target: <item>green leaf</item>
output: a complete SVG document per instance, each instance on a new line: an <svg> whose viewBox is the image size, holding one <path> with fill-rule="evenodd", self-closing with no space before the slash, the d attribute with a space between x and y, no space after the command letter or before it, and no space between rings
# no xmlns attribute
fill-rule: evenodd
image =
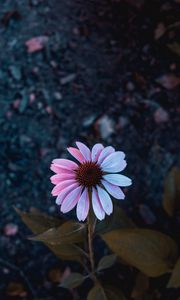
<svg viewBox="0 0 180 300"><path fill-rule="evenodd" d="M166 235L159 232L147 229L123 229L119 230L115 230L108 233L102 235L103 239L114 253L115 253L129 264L135 267L148 276L154 277L159 276L171 270L175 260L177 256L177 245L171 238Z"/></svg>
<svg viewBox="0 0 180 300"><path fill-rule="evenodd" d="M176 263L171 276L167 287L170 288L176 288L180 287L180 257Z"/></svg>
<svg viewBox="0 0 180 300"><path fill-rule="evenodd" d="M163 205L163 206L165 210L169 216L173 216L174 214L180 210L180 170L175 167L173 167L167 176L165 180L164 188Z"/></svg>
<svg viewBox="0 0 180 300"><path fill-rule="evenodd" d="M136 227L134 223L128 217L123 209L116 205L114 205L114 209L113 214L109 215L111 216L106 216L105 220L102 221L97 224L96 229L96 233L99 234L105 233L111 231L115 229L126 228L134 228Z"/></svg>
<svg viewBox="0 0 180 300"><path fill-rule="evenodd" d="M139 272L136 277L135 284L135 285L131 294L131 297L136 300L142 299L146 291L148 290L149 286L149 280L147 276L140 272Z"/></svg>
<svg viewBox="0 0 180 300"><path fill-rule="evenodd" d="M30 229L36 234L39 234L49 229L49 228L56 227L60 226L63 222L62 219L60 219L52 217L49 216L44 213L40 212L37 210L36 210L32 212L24 212L20 210L17 208L15 208L16 211L20 216L22 220L28 227Z"/></svg>
<svg viewBox="0 0 180 300"><path fill-rule="evenodd" d="M109 268L115 263L116 259L116 255L114 254L110 255L109 255L102 257L98 264L97 270L99 271Z"/></svg>
<svg viewBox="0 0 180 300"><path fill-rule="evenodd" d="M126 300L124 296L119 289L118 289L114 287L103 287L99 284L96 284L90 291L88 295L87 300Z"/></svg>
<svg viewBox="0 0 180 300"><path fill-rule="evenodd" d="M85 277L79 273L71 273L61 284L60 286L66 288L71 289L77 287L82 284L85 279Z"/></svg>
<svg viewBox="0 0 180 300"><path fill-rule="evenodd" d="M47 231L48 229L53 227L55 228L61 225L63 221L56 218L50 217L45 214L38 211L36 211L29 213L23 212L16 208L17 213L20 215L24 223L36 234L40 234ZM49 244L49 241L44 241L44 244L57 256L62 259L66 260L70 260L77 261L81 263L83 262L81 249L79 248L75 245L71 244L59 244L55 245Z"/></svg>
<svg viewBox="0 0 180 300"><path fill-rule="evenodd" d="M63 260L69 260L76 261L80 263L83 263L83 259L81 249L75 245L73 244L65 244L55 245L51 245L47 243L44 243L55 255Z"/></svg>
<svg viewBox="0 0 180 300"><path fill-rule="evenodd" d="M31 240L39 241L47 243L51 245L65 244L70 243L77 243L83 241L85 230L85 225L83 224L72 221L67 221L59 227L51 228L48 230L42 233L31 238Z"/></svg>

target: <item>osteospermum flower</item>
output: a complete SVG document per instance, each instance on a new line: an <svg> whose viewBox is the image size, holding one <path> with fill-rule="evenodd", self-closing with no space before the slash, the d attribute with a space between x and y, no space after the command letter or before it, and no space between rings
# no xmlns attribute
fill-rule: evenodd
<svg viewBox="0 0 180 300"><path fill-rule="evenodd" d="M84 221L88 214L91 201L92 203L92 207L97 218L100 220L104 219L105 214L110 215L114 209L110 195L117 199L123 199L126 197L120 187L123 187L131 185L131 179L118 173L122 171L127 165L124 152L116 151L112 146L105 147L101 144L95 144L91 150L84 144L80 142L76 142L77 148L71 147L67 149L72 156L79 162L77 163L67 159L55 159L52 161L51 170L57 174L51 177L51 181L55 186L52 191L52 196L57 196L56 200L56 204L60 205L61 212L66 213L72 210L77 204L76 211L79 221Z"/></svg>

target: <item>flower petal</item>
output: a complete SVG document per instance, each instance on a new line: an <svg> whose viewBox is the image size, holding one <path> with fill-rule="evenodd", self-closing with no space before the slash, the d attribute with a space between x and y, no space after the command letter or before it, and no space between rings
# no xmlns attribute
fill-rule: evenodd
<svg viewBox="0 0 180 300"><path fill-rule="evenodd" d="M104 146L102 144L98 143L94 145L91 152L91 157L92 161L97 161L99 157L100 154L104 148Z"/></svg>
<svg viewBox="0 0 180 300"><path fill-rule="evenodd" d="M107 147L105 147L100 154L98 159L98 163L101 164L104 160L104 159L110 155L111 153L115 152L115 149L113 147L109 146Z"/></svg>
<svg viewBox="0 0 180 300"><path fill-rule="evenodd" d="M79 200L82 190L82 188L83 187L79 186L75 189L74 189L69 193L67 195L64 199L61 206L61 212L65 213L68 212L73 209Z"/></svg>
<svg viewBox="0 0 180 300"><path fill-rule="evenodd" d="M84 158L81 152L79 152L81 151L73 147L69 147L68 149L67 147L68 152L74 157L81 163L84 161Z"/></svg>
<svg viewBox="0 0 180 300"><path fill-rule="evenodd" d="M99 186L96 186L97 188L99 198L102 206L106 214L107 213L109 215L111 214L113 210L113 206L112 201L109 195L104 189Z"/></svg>
<svg viewBox="0 0 180 300"><path fill-rule="evenodd" d="M130 186L132 184L132 180L129 178L123 175L119 174L106 174L108 175L104 175L103 178L112 184L119 186Z"/></svg>
<svg viewBox="0 0 180 300"><path fill-rule="evenodd" d="M105 217L105 211L103 209L99 199L98 194L95 188L93 188L92 191L92 205L94 212L96 216L99 220L103 220Z"/></svg>
<svg viewBox="0 0 180 300"><path fill-rule="evenodd" d="M64 181L63 181L56 185L53 189L51 193L53 196L57 196L63 189L72 184L77 183L76 180L72 179Z"/></svg>
<svg viewBox="0 0 180 300"><path fill-rule="evenodd" d="M89 148L84 144L80 142L76 142L76 144L84 158L88 161L92 160L91 159L91 153Z"/></svg>
<svg viewBox="0 0 180 300"><path fill-rule="evenodd" d="M53 184L57 184L63 181L71 179L75 179L75 174L71 173L73 174L57 174L50 177L50 179Z"/></svg>
<svg viewBox="0 0 180 300"><path fill-rule="evenodd" d="M78 165L74 162L70 160L66 159L54 159L53 162L54 164L61 167L62 168L70 170L74 170L78 168Z"/></svg>
<svg viewBox="0 0 180 300"><path fill-rule="evenodd" d="M88 214L89 210L89 204L90 206L89 199L88 190L89 189L85 188L78 202L76 211L77 215L77 217L79 220L80 221L84 221L86 218Z"/></svg>
<svg viewBox="0 0 180 300"><path fill-rule="evenodd" d="M78 187L78 184L76 183L69 185L61 191L57 198L56 199L56 203L57 205L61 205L64 199L67 195L67 194L73 190L74 189Z"/></svg>
<svg viewBox="0 0 180 300"><path fill-rule="evenodd" d="M125 155L124 152L118 151L115 152L111 154L107 157L104 160L101 165L103 171L108 172L119 172L123 170L126 166L127 164L125 160L124 159Z"/></svg>
<svg viewBox="0 0 180 300"><path fill-rule="evenodd" d="M60 173L65 174L72 174L73 171L72 170L68 170L60 167L60 166L53 164L51 164L50 169L54 172L58 174L62 174Z"/></svg>
<svg viewBox="0 0 180 300"><path fill-rule="evenodd" d="M120 187L114 185L110 183L105 180L101 180L101 182L109 194L111 194L114 198L119 199L124 199L125 197L124 193L123 192L120 188Z"/></svg>

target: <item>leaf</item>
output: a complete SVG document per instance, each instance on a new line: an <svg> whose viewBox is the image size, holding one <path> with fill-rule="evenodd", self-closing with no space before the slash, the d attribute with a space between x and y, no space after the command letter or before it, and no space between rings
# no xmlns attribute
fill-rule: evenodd
<svg viewBox="0 0 180 300"><path fill-rule="evenodd" d="M167 272L171 269L177 254L177 246L175 242L169 237L159 232L147 229L122 229L120 230L116 230L103 234L102 237L103 239L114 253L131 265L135 267L148 276L154 277L159 276Z"/></svg>
<svg viewBox="0 0 180 300"><path fill-rule="evenodd" d="M147 290L148 290L149 286L149 280L147 276L140 272L139 272L136 277L135 285L131 294L131 297L136 300L138 300L142 298L143 298L144 295Z"/></svg>
<svg viewBox="0 0 180 300"><path fill-rule="evenodd" d="M71 289L76 287L82 284L85 279L85 277L79 273L71 273L61 284L60 286L62 287Z"/></svg>
<svg viewBox="0 0 180 300"><path fill-rule="evenodd" d="M129 219L124 210L119 207L120 206L115 205L114 207L114 211L111 215L106 217L104 221L99 222L96 227L96 233L99 234L105 233L114 230L112 229L129 228L134 228L135 226L135 224Z"/></svg>
<svg viewBox="0 0 180 300"><path fill-rule="evenodd" d="M33 212L29 213L23 212L16 208L15 209L17 212L21 217L25 224L36 234L40 234L52 227L57 227L61 225L63 221L59 219L47 216L47 215L38 211ZM82 254L80 248L79 249L76 245L70 244L66 244L51 245L47 242L49 241L43 243L57 256L62 259L67 260L74 260L79 262L82 263Z"/></svg>
<svg viewBox="0 0 180 300"><path fill-rule="evenodd" d="M85 224L83 224L72 221L67 221L59 227L51 228L48 230L42 233L31 238L31 240L45 242L51 245L55 245L67 243L77 243L83 241Z"/></svg>
<svg viewBox="0 0 180 300"><path fill-rule="evenodd" d="M22 283L18 282L10 282L7 287L7 295L11 297L17 297L22 298L27 297L27 292L24 287Z"/></svg>
<svg viewBox="0 0 180 300"><path fill-rule="evenodd" d="M44 244L55 254L55 255L63 260L67 260L78 261L80 263L82 263L83 262L81 250L80 248L73 244L65 244L55 245L51 245L47 243Z"/></svg>
<svg viewBox="0 0 180 300"><path fill-rule="evenodd" d="M156 79L157 84L158 83L166 89L168 90L172 90L176 88L180 83L180 78L175 75L176 74L170 73L169 74L165 74Z"/></svg>
<svg viewBox="0 0 180 300"><path fill-rule="evenodd" d="M107 287L107 286L103 288L100 284L96 284L90 291L88 295L87 300L126 300L124 296L119 289L112 287Z"/></svg>
<svg viewBox="0 0 180 300"><path fill-rule="evenodd" d="M35 234L39 234L53 227L57 227L61 225L63 221L60 219L52 217L49 216L44 213L38 211L30 212L24 212L20 210L17 208L15 208L16 211L20 216L22 220Z"/></svg>
<svg viewBox="0 0 180 300"><path fill-rule="evenodd" d="M98 264L97 270L99 271L109 268L115 263L116 259L116 255L112 254L110 255L109 255L102 257Z"/></svg>
<svg viewBox="0 0 180 300"><path fill-rule="evenodd" d="M175 42L171 44L169 44L167 45L169 49L179 56L180 56L180 43L176 42Z"/></svg>
<svg viewBox="0 0 180 300"><path fill-rule="evenodd" d="M170 288L176 288L180 287L180 257L176 263L171 276L167 287Z"/></svg>
<svg viewBox="0 0 180 300"><path fill-rule="evenodd" d="M180 209L180 170L175 167L173 167L167 176L165 180L164 187L163 205L164 209L169 216L173 216L176 211L177 213Z"/></svg>

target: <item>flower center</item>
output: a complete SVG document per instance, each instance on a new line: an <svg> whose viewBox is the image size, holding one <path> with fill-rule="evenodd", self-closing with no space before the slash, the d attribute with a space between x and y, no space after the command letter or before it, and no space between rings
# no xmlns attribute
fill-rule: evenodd
<svg viewBox="0 0 180 300"><path fill-rule="evenodd" d="M82 163L76 171L76 178L80 185L87 187L91 187L96 185L100 183L103 174L101 168L96 163L92 162L84 162L86 163Z"/></svg>

